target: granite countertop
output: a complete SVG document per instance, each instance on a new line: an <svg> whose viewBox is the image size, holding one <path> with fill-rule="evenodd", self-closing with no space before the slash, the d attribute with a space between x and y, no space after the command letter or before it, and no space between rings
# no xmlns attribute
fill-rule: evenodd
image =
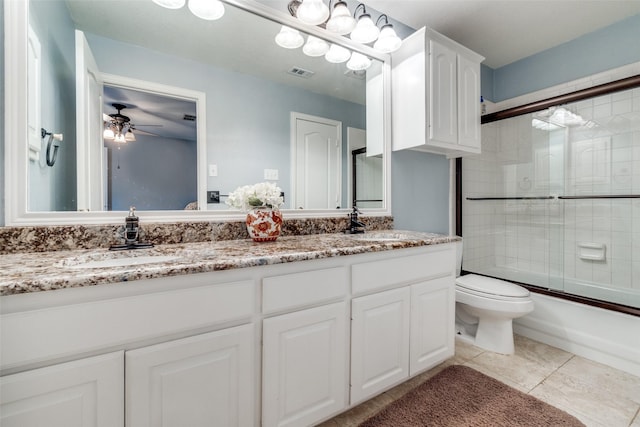
<svg viewBox="0 0 640 427"><path fill-rule="evenodd" d="M324 234L281 237L276 242L258 243L248 240L234 240L214 242L160 245L153 248L128 251L110 251L106 249L97 249L0 255L0 296L97 285L188 274L218 271L240 268L374 252L445 243L461 240L456 236L393 230L371 232L366 235ZM119 261L130 265L114 266L100 265L106 261L113 264ZM140 258L140 264L131 265L131 258ZM161 262L144 262L159 258ZM147 257L163 257L154 259ZM86 263L92 263L90 268Z"/></svg>

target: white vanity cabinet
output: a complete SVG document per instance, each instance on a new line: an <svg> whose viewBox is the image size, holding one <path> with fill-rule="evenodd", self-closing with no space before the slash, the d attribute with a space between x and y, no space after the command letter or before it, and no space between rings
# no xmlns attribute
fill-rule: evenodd
<svg viewBox="0 0 640 427"><path fill-rule="evenodd" d="M348 291L348 275L345 266L267 278L263 279L263 312L268 313L296 310L295 311L266 318L263 322L263 360L262 425L266 427L277 426L307 426L312 425L333 414L340 412L348 406L348 319L349 313L346 298ZM315 307L299 309L310 305L319 305Z"/></svg>
<svg viewBox="0 0 640 427"><path fill-rule="evenodd" d="M354 295L369 294L352 299L351 400L352 405L374 396L409 377L432 367L454 355L455 273L455 251L451 245L439 245L427 250L422 249L407 256L352 266L352 291Z"/></svg>
<svg viewBox="0 0 640 427"><path fill-rule="evenodd" d="M1 426L120 426L133 427L158 426L291 427L316 425L453 356L455 247L451 244L432 245L205 273L6 296L0 299L0 372Z"/></svg>
<svg viewBox="0 0 640 427"><path fill-rule="evenodd" d="M393 150L412 149L438 153L453 157L481 153L481 143L480 64L484 58L465 47L430 29L422 28L404 40L400 49L392 54L392 136Z"/></svg>
<svg viewBox="0 0 640 427"><path fill-rule="evenodd" d="M122 351L107 354L54 365L0 377L0 425L4 427L23 427L27 426L58 427L116 427L124 425L124 355Z"/></svg>
<svg viewBox="0 0 640 427"><path fill-rule="evenodd" d="M126 370L125 381L126 409L126 426L137 427L170 426L250 426L254 424L254 411L246 409L254 406L253 325L244 325L163 343L125 352Z"/></svg>
<svg viewBox="0 0 640 427"><path fill-rule="evenodd" d="M256 313L256 281L224 272L219 274L200 274L139 281L135 282L4 297L0 324L3 343L1 350L3 372L20 371L1 377L2 426L165 426L200 425L228 427L256 425L256 332L253 317Z"/></svg>

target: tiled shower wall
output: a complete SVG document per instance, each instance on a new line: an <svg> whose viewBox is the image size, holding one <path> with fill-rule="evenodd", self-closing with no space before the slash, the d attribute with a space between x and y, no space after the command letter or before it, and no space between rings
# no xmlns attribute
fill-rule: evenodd
<svg viewBox="0 0 640 427"><path fill-rule="evenodd" d="M640 89L634 89L563 106L568 110L583 117L583 125L532 127L532 120L541 116L534 113L483 125L482 155L463 159L463 233L465 245L463 269L472 271L634 306L640 306L640 199L607 199L561 200L556 196L564 196L640 194ZM469 197L550 197L550 199L491 201L466 200Z"/></svg>

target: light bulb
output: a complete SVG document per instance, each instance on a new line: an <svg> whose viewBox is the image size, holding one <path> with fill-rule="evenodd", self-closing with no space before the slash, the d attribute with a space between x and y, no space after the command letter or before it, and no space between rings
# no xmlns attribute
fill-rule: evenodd
<svg viewBox="0 0 640 427"><path fill-rule="evenodd" d="M134 133L130 130L129 129L126 133L125 138L126 141L131 142L136 141L136 138Z"/></svg>
<svg viewBox="0 0 640 427"><path fill-rule="evenodd" d="M113 131L110 127L108 127L104 129L103 134L103 138L109 140L113 140L115 137L115 135Z"/></svg>
<svg viewBox="0 0 640 427"><path fill-rule="evenodd" d="M310 25L316 25L324 23L326 21L330 14L329 8L324 4L322 0L303 0L296 12L296 17L303 22Z"/></svg>
<svg viewBox="0 0 640 427"><path fill-rule="evenodd" d="M185 0L153 0L153 2L163 7L170 9L178 9L184 6L185 2Z"/></svg>
<svg viewBox="0 0 640 427"><path fill-rule="evenodd" d="M117 143L126 143L127 141L122 133L119 133L115 136L114 141Z"/></svg>
<svg viewBox="0 0 640 427"><path fill-rule="evenodd" d="M338 1L335 5L330 18L326 25L326 29L339 35L345 35L351 32L356 27L356 20L351 15L344 1Z"/></svg>
<svg viewBox="0 0 640 427"><path fill-rule="evenodd" d="M222 17L225 11L224 6L221 1L217 0L189 0L188 7L191 12L196 16L202 19L209 20L216 20Z"/></svg>
<svg viewBox="0 0 640 427"><path fill-rule="evenodd" d="M359 71L368 69L371 65L371 60L367 57L357 52L353 52L350 59L346 65L350 70Z"/></svg>
<svg viewBox="0 0 640 427"><path fill-rule="evenodd" d="M346 61L350 58L351 54L349 50L341 46L335 44L331 44L330 48L325 55L325 59L329 62L334 63L341 63Z"/></svg>
<svg viewBox="0 0 640 427"><path fill-rule="evenodd" d="M378 50L385 53L389 53L393 52L398 49L402 45L402 41L397 35L391 24L387 24L383 26L377 41L376 42L373 47Z"/></svg>
<svg viewBox="0 0 640 427"><path fill-rule="evenodd" d="M303 52L308 56L315 57L324 55L328 52L329 48L329 44L325 41L316 37L309 35L305 44L303 48Z"/></svg>
<svg viewBox="0 0 640 427"><path fill-rule="evenodd" d="M303 38L299 31L283 25L281 28L280 32L276 35L275 40L278 45L284 48L290 49L294 49L300 47L304 42Z"/></svg>
<svg viewBox="0 0 640 427"><path fill-rule="evenodd" d="M362 14L359 18L357 24L355 28L351 33L350 38L354 41L365 44L374 41L378 36L380 32L377 26L373 22L369 14Z"/></svg>

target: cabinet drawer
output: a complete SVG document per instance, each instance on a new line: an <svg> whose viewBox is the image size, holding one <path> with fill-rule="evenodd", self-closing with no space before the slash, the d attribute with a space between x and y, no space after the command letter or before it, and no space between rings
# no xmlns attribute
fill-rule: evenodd
<svg viewBox="0 0 640 427"><path fill-rule="evenodd" d="M253 281L235 282L97 301L3 315L0 323L3 343L0 353L3 369L95 351L104 348L180 333L221 323L251 318L254 308L255 285Z"/></svg>
<svg viewBox="0 0 640 427"><path fill-rule="evenodd" d="M449 245L443 245L442 247L425 253L396 258L358 264L352 266L352 294L357 295L369 292L408 284L421 280L429 279L453 274L455 266L455 252L453 247Z"/></svg>
<svg viewBox="0 0 640 427"><path fill-rule="evenodd" d="M263 313L268 314L284 310L289 310L297 308L335 300L342 298L347 294L348 286L347 270L342 267L331 268L279 276L268 277L263 279Z"/></svg>

